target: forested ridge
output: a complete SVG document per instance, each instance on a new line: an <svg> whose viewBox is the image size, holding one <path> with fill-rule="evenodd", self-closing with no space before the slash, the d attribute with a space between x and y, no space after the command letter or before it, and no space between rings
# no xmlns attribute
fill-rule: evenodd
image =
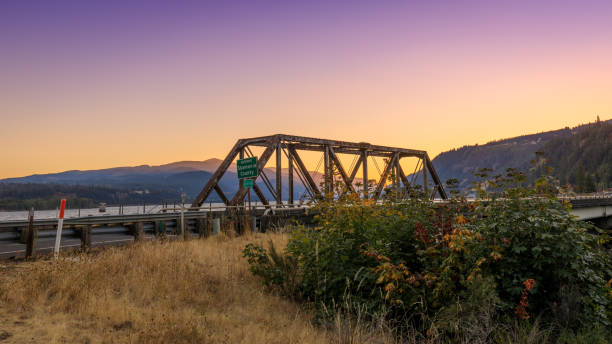
<svg viewBox="0 0 612 344"><path fill-rule="evenodd" d="M553 174L564 185L568 184L574 187L575 191L582 192L592 192L612 188L612 122L606 122L598 121L579 130L569 136L554 138L542 146L542 151L552 169Z"/></svg>
<svg viewBox="0 0 612 344"><path fill-rule="evenodd" d="M572 128L568 128L495 141L482 145L471 145L441 153L432 161L442 180L453 178L458 179L460 188L467 190L471 188L474 181L474 173L482 168L491 168L494 174L503 174L507 168L518 168L528 175L533 167L532 162L539 151L544 163L551 168L552 175L558 179L561 184L568 186L574 191L584 193L605 190L612 186L612 120L602 121L598 118L596 122L582 125Z"/></svg>
<svg viewBox="0 0 612 344"><path fill-rule="evenodd" d="M0 183L0 210L22 210L31 208L40 209L54 209L59 203L60 199L66 198L69 208L89 208L97 206L101 202L112 204L137 204L170 201L180 200L180 191L158 189L154 190L129 188L119 188L102 186L82 185L45 184L31 183Z"/></svg>

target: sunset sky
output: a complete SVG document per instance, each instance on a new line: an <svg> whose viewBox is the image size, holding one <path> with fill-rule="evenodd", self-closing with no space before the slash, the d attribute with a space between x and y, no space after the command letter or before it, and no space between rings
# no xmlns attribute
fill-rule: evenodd
<svg viewBox="0 0 612 344"><path fill-rule="evenodd" d="M284 133L427 150L432 158L442 151L469 144L566 127L612 117L612 1L256 1L39 1L0 1L0 178L77 169L88 169L224 157L238 138Z"/></svg>

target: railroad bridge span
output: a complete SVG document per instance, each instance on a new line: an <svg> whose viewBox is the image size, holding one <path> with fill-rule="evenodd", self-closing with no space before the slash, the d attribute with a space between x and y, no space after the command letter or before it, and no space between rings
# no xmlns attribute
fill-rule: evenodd
<svg viewBox="0 0 612 344"><path fill-rule="evenodd" d="M216 234L223 226L239 233L247 228L264 230L271 225L282 225L282 221L299 218L303 221L310 221L312 214L308 205L296 204L294 197L294 175L302 182L311 200L315 201L334 193L334 184L346 192L359 193L361 197L377 201L382 197L384 190L393 190L392 196L399 201L412 195L411 191L420 189L421 195L444 202L447 195L426 151L376 145L278 134L270 136L238 140L234 146L194 201L191 207L171 208L163 209L158 213L123 215L110 215L69 218L64 221L65 230L62 236L63 247L81 248L118 244L161 235L167 237L204 237ZM264 148L257 162L257 179L261 183L253 183L253 188L261 203L248 212L244 202L247 191L241 182L237 192L229 199L218 184L221 178L235 160L254 156L252 147ZM585 196L568 198L572 205L572 212L578 219L592 222L600 228L612 229L612 196L602 197ZM0 222L0 258L24 256L25 240L29 224L28 220ZM38 252L49 252L55 239L56 219L35 219L32 225L38 245ZM323 181L320 188L300 155L304 150L323 153ZM378 180L368 179L368 163L374 157L384 157L384 167ZM202 206L214 189L225 205L219 207ZM407 175L400 164L402 158L416 158L417 164L412 174ZM275 186L271 183L264 168L273 155L275 159ZM282 163L286 159L288 169L288 196L283 198ZM339 154L353 155L355 163L347 170L341 161ZM354 181L361 170L362 188L358 190ZM266 187L273 199L268 200L260 187ZM422 185L417 179L422 177Z"/></svg>
<svg viewBox="0 0 612 344"><path fill-rule="evenodd" d="M243 203L248 191L240 182L239 189L233 197L227 197L219 185L219 181L235 160L254 156L251 147L263 147L265 151L258 157L257 164L258 173L256 179L262 182L274 199L276 206L293 205L295 201L294 188L294 176L297 176L305 187L310 199L315 201L334 191L334 183L341 183L346 190L353 193L360 192L364 198L379 200L385 188L390 187L396 190L395 194L402 198L409 197L409 190L417 185L416 175L423 176L422 189L433 200L438 194L441 199L446 199L447 195L426 151L361 143L280 134L276 135L243 139L239 139L191 205L196 208L201 206L214 190L227 206L235 206ZM315 182L311 171L307 169L300 154L305 151L323 152L323 170L324 182L321 190ZM368 177L368 164L371 157L383 157L385 162L380 177L374 181ZM284 158L288 162L288 196L286 201L282 194L282 165ZM418 162L413 174L406 174L399 161L404 158L417 158ZM271 183L264 168L273 155L275 159L275 186ZM347 154L358 158L351 170L346 169L339 158L339 154ZM259 184L256 181L252 187L260 201L266 206L271 202L265 197ZM357 191L354 181L360 170L362 189ZM431 181L431 191L429 187L428 177Z"/></svg>

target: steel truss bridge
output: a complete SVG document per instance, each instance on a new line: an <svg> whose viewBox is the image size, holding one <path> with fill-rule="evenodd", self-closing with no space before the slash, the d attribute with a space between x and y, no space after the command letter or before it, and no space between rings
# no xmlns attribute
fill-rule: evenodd
<svg viewBox="0 0 612 344"><path fill-rule="evenodd" d="M315 202L323 197L334 196L334 184L345 192L357 194L364 198L379 200L383 195L385 188L396 191L390 194L394 201L413 196L412 192L417 186L416 176L422 174L423 191L431 200L437 197L447 200L447 195L429 158L425 151L332 140L278 134L270 136L238 140L234 146L189 208L181 207L180 213L174 208L162 209L160 213L69 218L64 223L66 230L63 234L62 249L111 245L154 237L197 237L204 238L222 231L241 233L246 229L265 231L268 227L279 226L299 218L305 223L313 218L308 206L296 206L294 200L294 175L301 181L311 199ZM258 177L274 199L268 200L257 183L253 183L253 189L263 205L248 209L243 203L248 190L240 184L239 190L229 199L220 188L219 181L235 160L253 156L253 146L263 150L257 161ZM612 228L612 200L611 196L595 197L568 197L573 207L572 212L578 219L590 221L605 229ZM0 222L0 258L23 256L29 225L27 220ZM34 245L40 253L49 252L55 239L56 219L35 219L30 227L34 232ZM324 179L320 189L315 182L314 172L308 171L300 153L306 151L323 152ZM383 157L386 163L379 179L374 181L368 178L368 162L371 157ZM225 204L220 207L201 207L214 189ZM399 161L404 158L417 158L417 165L412 175L406 175ZM288 164L288 197L283 198L282 164L285 158ZM272 184L264 168L271 157L275 157L275 185ZM341 162L338 154L354 155L354 166L348 171ZM355 182L360 169L363 187L360 191L355 188ZM431 190L427 178L431 178Z"/></svg>
<svg viewBox="0 0 612 344"><path fill-rule="evenodd" d="M433 200L437 195L444 200L448 197L426 151L351 142L278 134L276 135L243 139L239 139L194 201L192 207L196 208L201 206L214 190L227 206L235 206L243 203L248 191L240 182L239 189L231 199L224 194L219 183L224 174L230 167L235 159L241 159L254 156L251 147L263 147L265 151L257 158L258 177L271 195L277 206L294 205L294 176L297 176L305 187L310 199L316 201L334 192L334 183L340 183L343 189L350 193L362 193L362 197L376 200L380 199L389 180L392 189L396 191L395 197L402 198L409 197L411 189L416 188L416 180L409 181L407 175L399 163L402 158L419 158L413 177L419 172L423 174L423 191ZM315 183L313 175L306 167L300 155L302 151L323 152L324 183L320 187ZM384 157L385 165L379 179L373 183L368 177L368 157ZM288 159L288 197L284 203L282 179L282 159ZM351 171L345 169L337 154L357 155L358 159ZM275 185L272 184L264 169L267 163L274 156L275 162ZM266 197L257 183L253 183L254 192L264 205L269 205L270 201ZM363 187L361 191L356 190L354 181L361 167ZM432 189L428 191L428 173L433 183Z"/></svg>

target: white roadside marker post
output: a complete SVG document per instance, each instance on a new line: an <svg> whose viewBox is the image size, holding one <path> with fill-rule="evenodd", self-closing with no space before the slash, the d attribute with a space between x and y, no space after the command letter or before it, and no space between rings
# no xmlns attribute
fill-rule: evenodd
<svg viewBox="0 0 612 344"><path fill-rule="evenodd" d="M59 252L61 239L64 214L65 209L66 199L62 199L61 201L59 214L58 221L57 231L56 235L54 251L54 257L57 261Z"/></svg>

